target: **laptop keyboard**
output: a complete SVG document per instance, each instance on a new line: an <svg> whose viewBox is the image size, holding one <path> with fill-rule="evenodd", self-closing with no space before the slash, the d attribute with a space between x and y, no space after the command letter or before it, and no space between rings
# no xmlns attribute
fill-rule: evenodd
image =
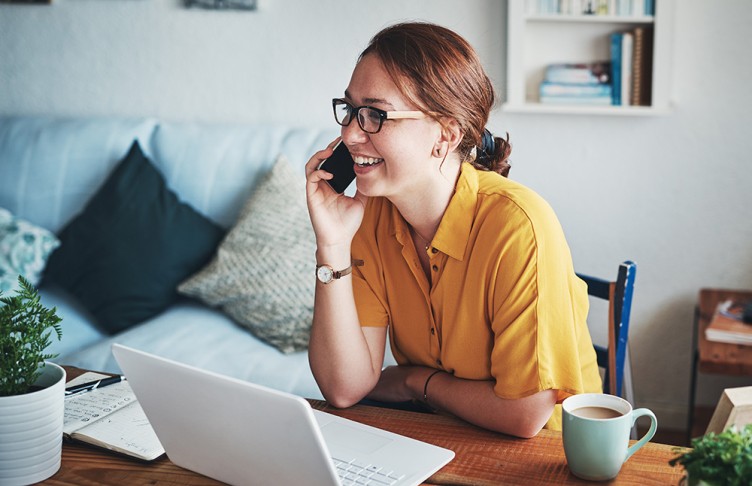
<svg viewBox="0 0 752 486"><path fill-rule="evenodd" d="M332 459L336 470L343 486L376 486L393 485L405 475L371 464L363 464L356 460L346 460L332 457Z"/></svg>

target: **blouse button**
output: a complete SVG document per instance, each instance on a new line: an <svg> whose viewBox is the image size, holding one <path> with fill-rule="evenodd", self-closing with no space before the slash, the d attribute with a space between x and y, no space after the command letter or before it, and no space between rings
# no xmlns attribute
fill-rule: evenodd
<svg viewBox="0 0 752 486"><path fill-rule="evenodd" d="M432 253L434 253L434 254L438 252L438 249L434 247L432 248L431 249Z"/></svg>
<svg viewBox="0 0 752 486"><path fill-rule="evenodd" d="M430 330L431 335L435 335L435 330L436 329L432 328Z"/></svg>
<svg viewBox="0 0 752 486"><path fill-rule="evenodd" d="M438 366L442 366L442 362L441 359L437 359L436 362Z"/></svg>
<svg viewBox="0 0 752 486"><path fill-rule="evenodd" d="M433 265L432 267L433 271L438 271L439 269L440 268L436 265Z"/></svg>

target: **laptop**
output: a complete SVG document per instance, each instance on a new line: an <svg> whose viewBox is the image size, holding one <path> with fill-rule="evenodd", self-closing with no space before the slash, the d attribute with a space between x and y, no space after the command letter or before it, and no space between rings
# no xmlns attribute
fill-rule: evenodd
<svg viewBox="0 0 752 486"><path fill-rule="evenodd" d="M113 353L169 458L176 465L232 485L286 485L291 484L326 485L418 485L454 458L453 451L312 409L306 400L297 396L190 366L114 343Z"/></svg>

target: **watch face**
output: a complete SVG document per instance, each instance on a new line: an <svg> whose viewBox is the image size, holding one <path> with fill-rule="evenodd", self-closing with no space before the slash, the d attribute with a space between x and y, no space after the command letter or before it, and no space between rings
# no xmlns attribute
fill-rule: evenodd
<svg viewBox="0 0 752 486"><path fill-rule="evenodd" d="M333 279L333 270L330 266L326 265L322 265L318 267L316 272L318 280L324 283L330 283Z"/></svg>

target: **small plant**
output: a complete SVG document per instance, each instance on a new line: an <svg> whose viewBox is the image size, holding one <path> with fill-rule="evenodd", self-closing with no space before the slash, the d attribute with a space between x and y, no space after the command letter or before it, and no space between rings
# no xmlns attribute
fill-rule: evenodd
<svg viewBox="0 0 752 486"><path fill-rule="evenodd" d="M692 440L692 449L669 461L670 466L683 465L689 479L689 485L693 486L701 480L710 485L721 486L746 486L752 484L752 423L739 430L733 426L720 434L710 433L704 436Z"/></svg>
<svg viewBox="0 0 752 486"><path fill-rule="evenodd" d="M63 335L60 324L61 318L56 315L56 308L48 309L41 304L37 291L31 283L23 277L18 277L20 288L13 297L3 297L0 291L0 396L20 395L28 392L41 373L41 368L44 364L44 360L55 358L57 354L45 354L44 351L51 342L52 329L56 332L59 341Z"/></svg>

